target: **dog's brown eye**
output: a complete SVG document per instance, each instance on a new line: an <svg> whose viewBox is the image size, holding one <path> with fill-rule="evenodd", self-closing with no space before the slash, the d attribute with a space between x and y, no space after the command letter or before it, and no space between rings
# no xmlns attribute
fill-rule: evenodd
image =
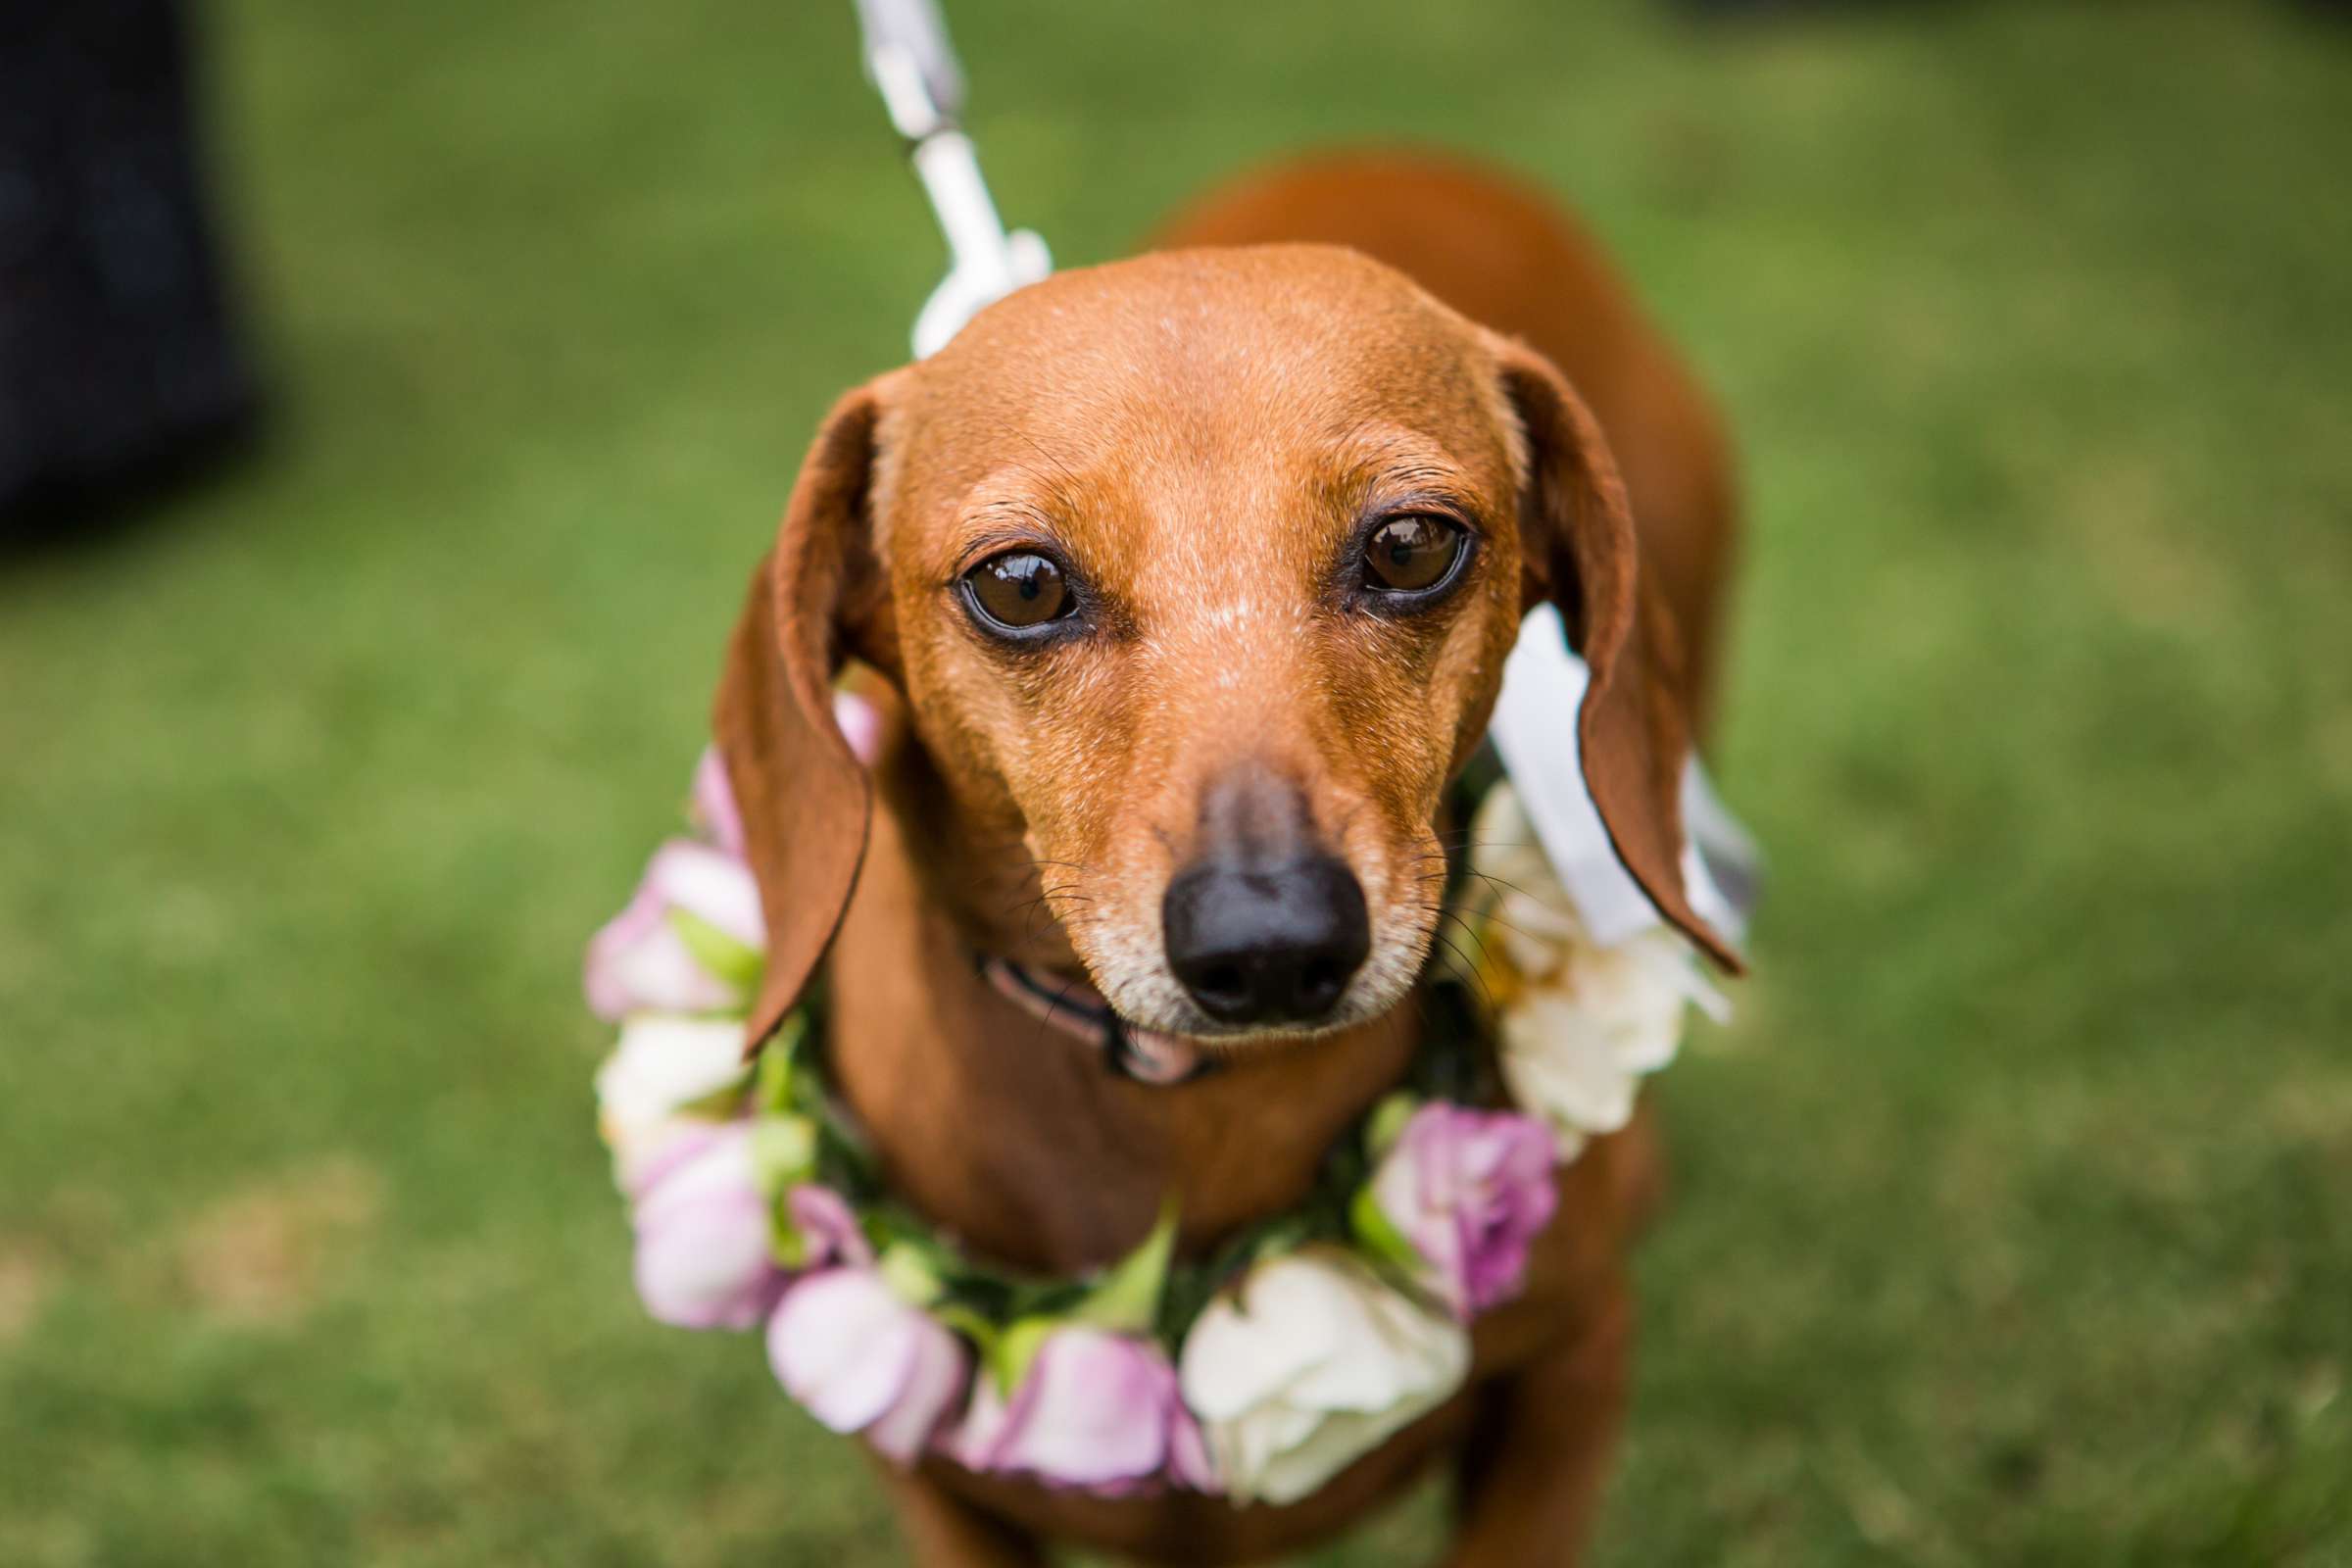
<svg viewBox="0 0 2352 1568"><path fill-rule="evenodd" d="M1022 630L1040 626L1066 615L1074 609L1074 599L1061 566L1048 557L1033 552L1013 551L990 558L968 571L963 579L970 601L986 619L1006 630Z"/></svg>
<svg viewBox="0 0 2352 1568"><path fill-rule="evenodd" d="M1365 587L1379 593L1418 593L1429 589L1446 580L1464 551L1464 533L1460 527L1442 518L1419 514L1392 517L1373 530L1365 544Z"/></svg>

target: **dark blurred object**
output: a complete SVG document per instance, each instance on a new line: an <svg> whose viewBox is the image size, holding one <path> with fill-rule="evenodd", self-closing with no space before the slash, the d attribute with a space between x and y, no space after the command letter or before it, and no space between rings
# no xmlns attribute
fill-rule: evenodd
<svg viewBox="0 0 2352 1568"><path fill-rule="evenodd" d="M240 342L203 196L188 28L179 7L165 0L0 0L0 533L49 532L80 523L200 469L241 444L258 407L255 373Z"/></svg>

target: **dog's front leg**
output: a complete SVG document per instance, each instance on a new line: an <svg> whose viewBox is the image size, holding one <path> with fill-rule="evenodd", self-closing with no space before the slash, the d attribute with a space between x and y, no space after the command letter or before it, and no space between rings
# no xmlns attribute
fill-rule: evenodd
<svg viewBox="0 0 2352 1568"><path fill-rule="evenodd" d="M1633 1319L1631 1292L1619 1282L1582 1335L1478 1391L1476 1415L1457 1469L1457 1523L1447 1568L1565 1568L1580 1561L1611 1463L1629 1394Z"/></svg>
<svg viewBox="0 0 2352 1568"><path fill-rule="evenodd" d="M1047 1568L1049 1560L1035 1539L958 1499L925 1476L884 1466L884 1474L894 1495L901 1526L909 1547L909 1560L919 1568Z"/></svg>

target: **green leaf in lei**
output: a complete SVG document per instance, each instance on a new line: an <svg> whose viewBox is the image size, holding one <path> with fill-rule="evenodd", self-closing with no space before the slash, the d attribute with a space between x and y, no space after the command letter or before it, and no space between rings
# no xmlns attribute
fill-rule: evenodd
<svg viewBox="0 0 2352 1568"><path fill-rule="evenodd" d="M752 1155L761 1190L779 1196L814 1176L819 1138L818 1128L811 1119L797 1114L763 1115L753 1121L751 1137Z"/></svg>
<svg viewBox="0 0 2352 1568"><path fill-rule="evenodd" d="M1416 1096L1401 1091L1387 1096L1374 1106L1365 1123L1364 1146L1369 1158L1376 1163L1385 1156L1400 1136L1413 1115L1426 1102Z"/></svg>
<svg viewBox="0 0 2352 1568"><path fill-rule="evenodd" d="M1096 1281L1069 1315L1078 1322L1119 1333L1141 1335L1152 1328L1164 1294L1177 1232L1178 1206L1173 1193L1163 1200L1155 1225L1142 1243Z"/></svg>
<svg viewBox="0 0 2352 1568"><path fill-rule="evenodd" d="M1418 1250L1396 1227L1377 1201L1372 1188L1368 1185L1358 1189L1350 1205L1349 1219L1352 1232L1363 1250L1377 1261L1409 1277L1426 1266Z"/></svg>
<svg viewBox="0 0 2352 1568"><path fill-rule="evenodd" d="M909 1305L923 1308L932 1305L945 1294L946 1286L933 1247L903 1239L888 1246L878 1258L877 1271L891 1293Z"/></svg>
<svg viewBox="0 0 2352 1568"><path fill-rule="evenodd" d="M998 1335L985 1349L985 1365L1000 1394L1009 1399L1025 1379L1045 1342L1063 1323L1055 1318L1032 1316L1017 1320Z"/></svg>
<svg viewBox="0 0 2352 1568"><path fill-rule="evenodd" d="M761 1049L757 1060L753 1104L756 1111L772 1114L798 1111L807 1112L810 1107L801 1102L808 1097L796 1079L808 1076L795 1071L803 1042L809 1031L806 1014L798 1009L788 1014L779 1029Z"/></svg>
<svg viewBox="0 0 2352 1568"><path fill-rule="evenodd" d="M763 956L759 950L745 944L690 910L674 906L666 911L666 919L699 966L748 996L756 989L763 969Z"/></svg>
<svg viewBox="0 0 2352 1568"><path fill-rule="evenodd" d="M789 1269L802 1267L808 1260L808 1241L792 1218L788 1199L792 1188L814 1178L820 1136L819 1126L807 1117L796 1115L763 1115L756 1119L751 1136L752 1156L760 1190L768 1196L770 1250L777 1262Z"/></svg>

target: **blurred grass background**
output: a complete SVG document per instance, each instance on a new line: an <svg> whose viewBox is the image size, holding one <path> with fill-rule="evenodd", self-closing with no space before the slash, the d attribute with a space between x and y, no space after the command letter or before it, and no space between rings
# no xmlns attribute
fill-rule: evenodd
<svg viewBox="0 0 2352 1568"><path fill-rule="evenodd" d="M1115 255L1173 202L1245 162L1342 138L1424 139L1499 158L1577 202L1720 393L1745 452L1754 524L1719 771L1777 858L1742 1017L1662 1081L1678 1194L1645 1254L1640 1401L1600 1563L2352 1563L2352 35L2284 4L1889 6L1762 24L1698 27L1645 3L1090 6L965 0L954 7L999 201L1072 264ZM674 819L727 623L818 413L838 390L896 360L942 254L856 66L848 5L418 2L360 8L235 0L210 17L221 151L281 395L264 461L112 544L0 564L0 1563L890 1563L898 1549L868 1472L773 1390L754 1342L655 1328L626 1289L626 1236L591 1130L587 1073L607 1042L576 1002L576 952ZM1427 1554L1438 1513L1427 1496L1318 1562L1382 1563Z"/></svg>

